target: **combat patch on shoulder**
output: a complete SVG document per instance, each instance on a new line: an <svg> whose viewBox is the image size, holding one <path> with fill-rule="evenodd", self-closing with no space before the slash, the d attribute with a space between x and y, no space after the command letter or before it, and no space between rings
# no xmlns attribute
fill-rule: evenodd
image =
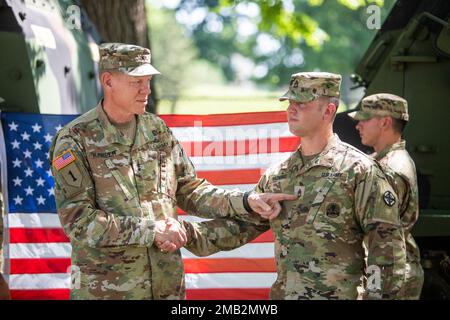
<svg viewBox="0 0 450 320"><path fill-rule="evenodd" d="M69 149L65 151L64 152L54 159L52 164L54 168L58 171L65 167L76 160L76 158L70 149Z"/></svg>
<svg viewBox="0 0 450 320"><path fill-rule="evenodd" d="M390 207L391 207L396 203L396 199L392 192L388 191L386 191L383 195L383 199L386 204Z"/></svg>

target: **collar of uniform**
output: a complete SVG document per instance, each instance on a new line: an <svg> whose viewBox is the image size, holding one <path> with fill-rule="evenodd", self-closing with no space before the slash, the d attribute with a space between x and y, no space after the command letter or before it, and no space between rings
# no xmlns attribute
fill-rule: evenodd
<svg viewBox="0 0 450 320"><path fill-rule="evenodd" d="M329 139L326 146L318 156L312 161L311 166L315 166L332 167L334 164L334 160L335 158L332 152L340 142L340 140L337 134L333 134Z"/></svg>
<svg viewBox="0 0 450 320"><path fill-rule="evenodd" d="M378 153L374 155L375 160L379 160L383 158L390 152L396 150L405 150L406 146L406 141L404 140L400 140L400 141L395 143L391 145L386 146L385 148Z"/></svg>
<svg viewBox="0 0 450 320"><path fill-rule="evenodd" d="M130 141L124 137L122 135L118 129L111 123L107 115L103 109L102 105L103 99L96 107L100 122L103 128L104 137L107 142L110 143L118 143L124 145L131 145L133 141ZM138 123L135 124L138 125Z"/></svg>
<svg viewBox="0 0 450 320"><path fill-rule="evenodd" d="M315 166L329 167L333 167L334 163L334 157L331 151L336 148L336 146L341 142L337 134L333 134L329 139L326 146L315 158L308 162L304 168L300 171L304 172ZM303 161L300 154L301 150L301 146L297 149L299 159L303 165Z"/></svg>
<svg viewBox="0 0 450 320"><path fill-rule="evenodd" d="M144 114L145 115L138 115L136 118L136 131L135 135L134 148L138 148L143 145L149 142L158 140L158 138L156 134L155 136L156 129L155 124L150 122L149 123L149 118L148 116Z"/></svg>

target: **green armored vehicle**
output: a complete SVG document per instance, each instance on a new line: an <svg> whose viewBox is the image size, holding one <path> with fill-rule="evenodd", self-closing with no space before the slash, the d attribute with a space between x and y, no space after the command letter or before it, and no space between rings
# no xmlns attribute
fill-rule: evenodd
<svg viewBox="0 0 450 320"><path fill-rule="evenodd" d="M95 60L98 60L98 49L94 37L97 37L95 31L74 1L70 0L59 1L55 0L0 0L0 41L1 45L0 56L0 102L0 110L5 111L41 113L68 114L76 114L83 113L97 103L99 92Z"/></svg>
<svg viewBox="0 0 450 320"><path fill-rule="evenodd" d="M413 230L413 234L421 250L422 264L425 270L425 281L422 295L423 299L450 299L450 136L448 132L450 116L450 0L401 0L396 3L361 60L352 79L358 87L366 87L366 95L385 92L398 95L407 99L409 106L410 120L404 132L408 150L415 162L418 175L420 206L420 214L419 219ZM354 123L345 113L338 115L335 125L336 130L343 139L363 150L368 151L360 142Z"/></svg>

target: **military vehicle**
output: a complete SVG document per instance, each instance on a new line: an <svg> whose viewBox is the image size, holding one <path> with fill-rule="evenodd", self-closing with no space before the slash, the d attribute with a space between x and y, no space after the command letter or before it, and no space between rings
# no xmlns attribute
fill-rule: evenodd
<svg viewBox="0 0 450 320"><path fill-rule="evenodd" d="M420 206L419 219L413 230L413 234L421 250L422 262L425 272L425 281L422 295L422 299L450 299L450 136L448 132L450 116L450 2L446 0L401 0L396 2L389 15L376 35L356 69L353 79L357 87L364 87L367 95L384 92L396 94L407 99L409 105L410 121L404 132L408 150L415 162L418 175ZM363 150L368 151L360 142L360 138L355 128L355 123L347 117L345 112L337 116L335 128L341 138Z"/></svg>
<svg viewBox="0 0 450 320"><path fill-rule="evenodd" d="M97 103L100 89L97 80L96 60L98 62L97 34L87 18L73 0L0 0L0 40L2 44L0 52L0 102L0 110L5 111L64 114L77 114L85 112Z"/></svg>

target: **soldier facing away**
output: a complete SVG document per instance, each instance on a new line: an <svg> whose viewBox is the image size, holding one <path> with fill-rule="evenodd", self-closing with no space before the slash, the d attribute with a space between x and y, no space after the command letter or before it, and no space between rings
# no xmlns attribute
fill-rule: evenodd
<svg viewBox="0 0 450 320"><path fill-rule="evenodd" d="M178 141L160 118L145 111L152 76L160 73L150 64L150 49L126 44L110 43L100 46L100 80L105 96L94 109L82 115L64 127L55 137L50 151L52 173L55 179L55 194L58 216L72 246L72 299L181 299L185 297L184 273L181 255L178 249L187 242L186 230L177 220L176 205L189 213L202 213L212 217L249 215L244 206L244 194L238 191L225 191L209 184L206 180L197 178L192 164ZM254 194L245 198L251 211L272 214L281 209L277 201L296 198L295 196L263 194ZM160 250L155 244L170 242L171 246L165 250Z"/></svg>
<svg viewBox="0 0 450 320"><path fill-rule="evenodd" d="M363 144L374 148L375 152L372 156L382 164L389 171L393 173L394 188L401 202L400 213L401 222L404 230L406 250L406 257L405 283L401 299L419 299L424 280L424 274L420 262L420 251L411 233L413 227L418 218L419 213L418 190L415 164L406 149L406 142L402 138L402 133L409 119L407 100L392 94L381 93L368 96L362 100L360 109L348 115L359 122L356 127L360 134Z"/></svg>
<svg viewBox="0 0 450 320"><path fill-rule="evenodd" d="M283 201L281 214L273 213L261 214L260 218L270 218L270 224L265 220L259 220L262 232L271 228L275 236L275 253L277 278L271 289L270 299L358 299L358 287L363 285L366 291L363 299L398 299L404 281L405 259L405 247L403 230L399 217L398 200L384 173L375 161L355 148L341 141L333 132L332 127L339 101L340 75L320 72L306 72L292 75L288 92L281 97L280 101L289 100L287 112L289 128L292 133L302 138L300 148L285 161L267 170L255 188L256 192L293 193L299 196L295 201ZM219 240L212 247L199 231L194 240L202 244L201 255L207 255L210 247L214 250L224 244ZM363 242L366 238L368 251L364 251ZM370 279L364 284L363 280L366 275ZM248 220L256 222L251 215Z"/></svg>

